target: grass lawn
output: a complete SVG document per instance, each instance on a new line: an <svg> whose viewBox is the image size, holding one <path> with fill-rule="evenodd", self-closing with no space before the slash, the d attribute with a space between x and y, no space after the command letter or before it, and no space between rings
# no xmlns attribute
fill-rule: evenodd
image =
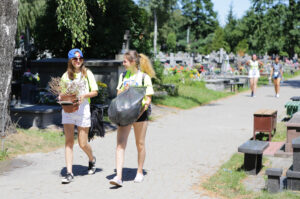
<svg viewBox="0 0 300 199"><path fill-rule="evenodd" d="M248 176L242 169L243 161L243 154L235 153L230 159L230 160L223 164L217 172L201 185L205 189L210 191L222 197L233 199L233 198L261 199L295 199L300 198L300 193L298 192L284 191L280 193L274 194L270 194L266 191L257 192L247 191L242 181ZM272 167L267 164L270 164L265 157L263 160L265 166ZM264 170L267 168L265 167L262 169ZM263 172L265 171L260 171Z"/></svg>
<svg viewBox="0 0 300 199"><path fill-rule="evenodd" d="M35 130L31 129L29 130L21 129L17 129L18 133L7 136L5 140L5 145L6 151L0 153L0 161L6 159L15 157L22 154L40 152L48 152L64 146L65 140L63 132L56 130Z"/></svg>
<svg viewBox="0 0 300 199"><path fill-rule="evenodd" d="M288 73L284 73L283 76L285 80L292 78L296 76L300 75L300 70L296 70L298 71L294 72L294 74Z"/></svg>
<svg viewBox="0 0 300 199"><path fill-rule="evenodd" d="M203 82L192 82L194 83L186 84L179 84L179 96L175 96L153 97L153 103L156 104L163 105L180 108L183 109L188 109L194 107L211 102L211 101L226 97L232 95L232 93L216 91L210 90L205 87L205 83Z"/></svg>

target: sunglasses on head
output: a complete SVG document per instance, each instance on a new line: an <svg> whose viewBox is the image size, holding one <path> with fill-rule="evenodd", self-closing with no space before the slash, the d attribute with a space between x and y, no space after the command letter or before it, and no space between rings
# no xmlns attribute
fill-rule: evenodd
<svg viewBox="0 0 300 199"><path fill-rule="evenodd" d="M82 61L84 59L81 57L79 58L72 58L72 61Z"/></svg>

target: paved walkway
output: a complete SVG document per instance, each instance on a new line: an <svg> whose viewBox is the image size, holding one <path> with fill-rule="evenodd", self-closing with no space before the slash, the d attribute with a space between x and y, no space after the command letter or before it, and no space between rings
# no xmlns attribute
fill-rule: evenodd
<svg viewBox="0 0 300 199"><path fill-rule="evenodd" d="M147 156L145 166L146 177L144 183L136 184L132 181L135 176L137 157L133 133L131 133L126 154L124 177L124 187L114 190L107 181L114 176L116 135L115 133L108 134L104 139L93 140L92 144L97 160L97 173L92 176L85 175L87 160L86 156L76 144L74 152L74 165L75 181L68 185L60 185L60 174L65 172L64 165L64 150L60 149L56 151L44 154L31 154L19 157L17 161L24 161L27 166L0 175L1 198L12 199L29 198L33 199L58 198L81 198L142 199L180 199L209 198L203 193L197 193L191 188L210 175L212 175L223 162L229 159L231 155L237 151L237 147L252 136L253 122L253 113L258 109L263 108L278 109L280 118L284 118L284 104L291 96L300 95L300 77L292 81L289 81L283 85L280 99L274 97L273 87L267 86L258 89L257 98L250 98L248 93L243 93L200 107L167 115L150 124L147 136Z"/></svg>

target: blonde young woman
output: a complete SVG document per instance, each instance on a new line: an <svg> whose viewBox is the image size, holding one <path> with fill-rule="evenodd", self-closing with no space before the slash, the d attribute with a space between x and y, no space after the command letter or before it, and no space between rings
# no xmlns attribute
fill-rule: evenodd
<svg viewBox="0 0 300 199"><path fill-rule="evenodd" d="M249 69L248 78L250 79L251 97L255 97L255 94L257 86L258 79L260 76L259 68L264 64L262 62L257 60L257 57L254 53L251 60L247 61L246 66L247 64L250 68Z"/></svg>
<svg viewBox="0 0 300 199"><path fill-rule="evenodd" d="M111 181L110 179L110 184L118 186L123 186L122 177L122 172L124 161L125 150L127 143L128 137L132 127L133 127L135 135L136 144L138 155L138 167L136 176L134 182L138 183L143 181L144 177L143 172L143 167L146 153L145 148L145 140L148 123L148 117L150 113L149 107L151 102L151 96L155 93L152 86L151 77L155 77L155 73L153 69L150 61L146 55L139 54L135 51L128 51L124 56L123 64L126 70L126 74L121 74L119 80L117 89L119 94L131 86L146 86L146 95L143 101L143 109L140 116L138 120L132 124L127 126L118 126L117 135L116 160L116 164L117 174Z"/></svg>
<svg viewBox="0 0 300 199"><path fill-rule="evenodd" d="M94 97L98 95L98 87L95 80L93 73L89 70L86 69L83 63L83 55L80 49L71 49L68 54L68 65L67 72L64 73L61 79L66 83L70 83L74 81L84 81L82 82L85 86L81 92L80 90L79 103L79 109L72 113L67 113L62 110L62 123L64 127L65 139L65 158L67 170L67 174L62 180L62 184L67 184L73 181L74 177L72 170L73 155L74 135L74 128L76 124L78 131L78 142L81 149L85 152L88 157L89 161L88 166L88 174L94 174L96 170L96 159L93 155L91 147L88 143L88 136L89 128L91 124L91 120L90 105L90 98Z"/></svg>

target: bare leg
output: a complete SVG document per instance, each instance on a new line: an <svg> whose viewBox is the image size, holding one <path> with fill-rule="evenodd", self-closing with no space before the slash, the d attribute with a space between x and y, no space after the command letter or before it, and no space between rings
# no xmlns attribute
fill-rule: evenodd
<svg viewBox="0 0 300 199"><path fill-rule="evenodd" d="M138 152L138 168L137 173L143 174L143 167L145 159L146 154L145 147L145 140L148 123L148 121L143 121L145 122L137 122L133 124L135 136L136 141L136 145Z"/></svg>
<svg viewBox="0 0 300 199"><path fill-rule="evenodd" d="M93 161L93 155L91 147L88 143L88 137L89 127L78 127L78 141L79 145L81 148L87 155L89 159L89 161Z"/></svg>
<svg viewBox="0 0 300 199"><path fill-rule="evenodd" d="M254 84L254 78L250 78L250 88L253 93L254 91L253 92L254 88L253 90Z"/></svg>
<svg viewBox="0 0 300 199"><path fill-rule="evenodd" d="M254 78L253 83L253 91L255 94L257 86L258 78Z"/></svg>
<svg viewBox="0 0 300 199"><path fill-rule="evenodd" d="M128 138L131 128L132 125L127 125L129 126L119 126L117 132L117 141L116 158L116 162L117 176L121 181L122 177L122 171L124 163L125 150L127 143Z"/></svg>
<svg viewBox="0 0 300 199"><path fill-rule="evenodd" d="M276 82L275 86L276 94L279 94L280 88L280 80L282 79L278 78L275 80Z"/></svg>
<svg viewBox="0 0 300 199"><path fill-rule="evenodd" d="M74 125L72 124L64 124L65 142L65 158L67 169L67 173L72 173L73 154L74 136Z"/></svg>

